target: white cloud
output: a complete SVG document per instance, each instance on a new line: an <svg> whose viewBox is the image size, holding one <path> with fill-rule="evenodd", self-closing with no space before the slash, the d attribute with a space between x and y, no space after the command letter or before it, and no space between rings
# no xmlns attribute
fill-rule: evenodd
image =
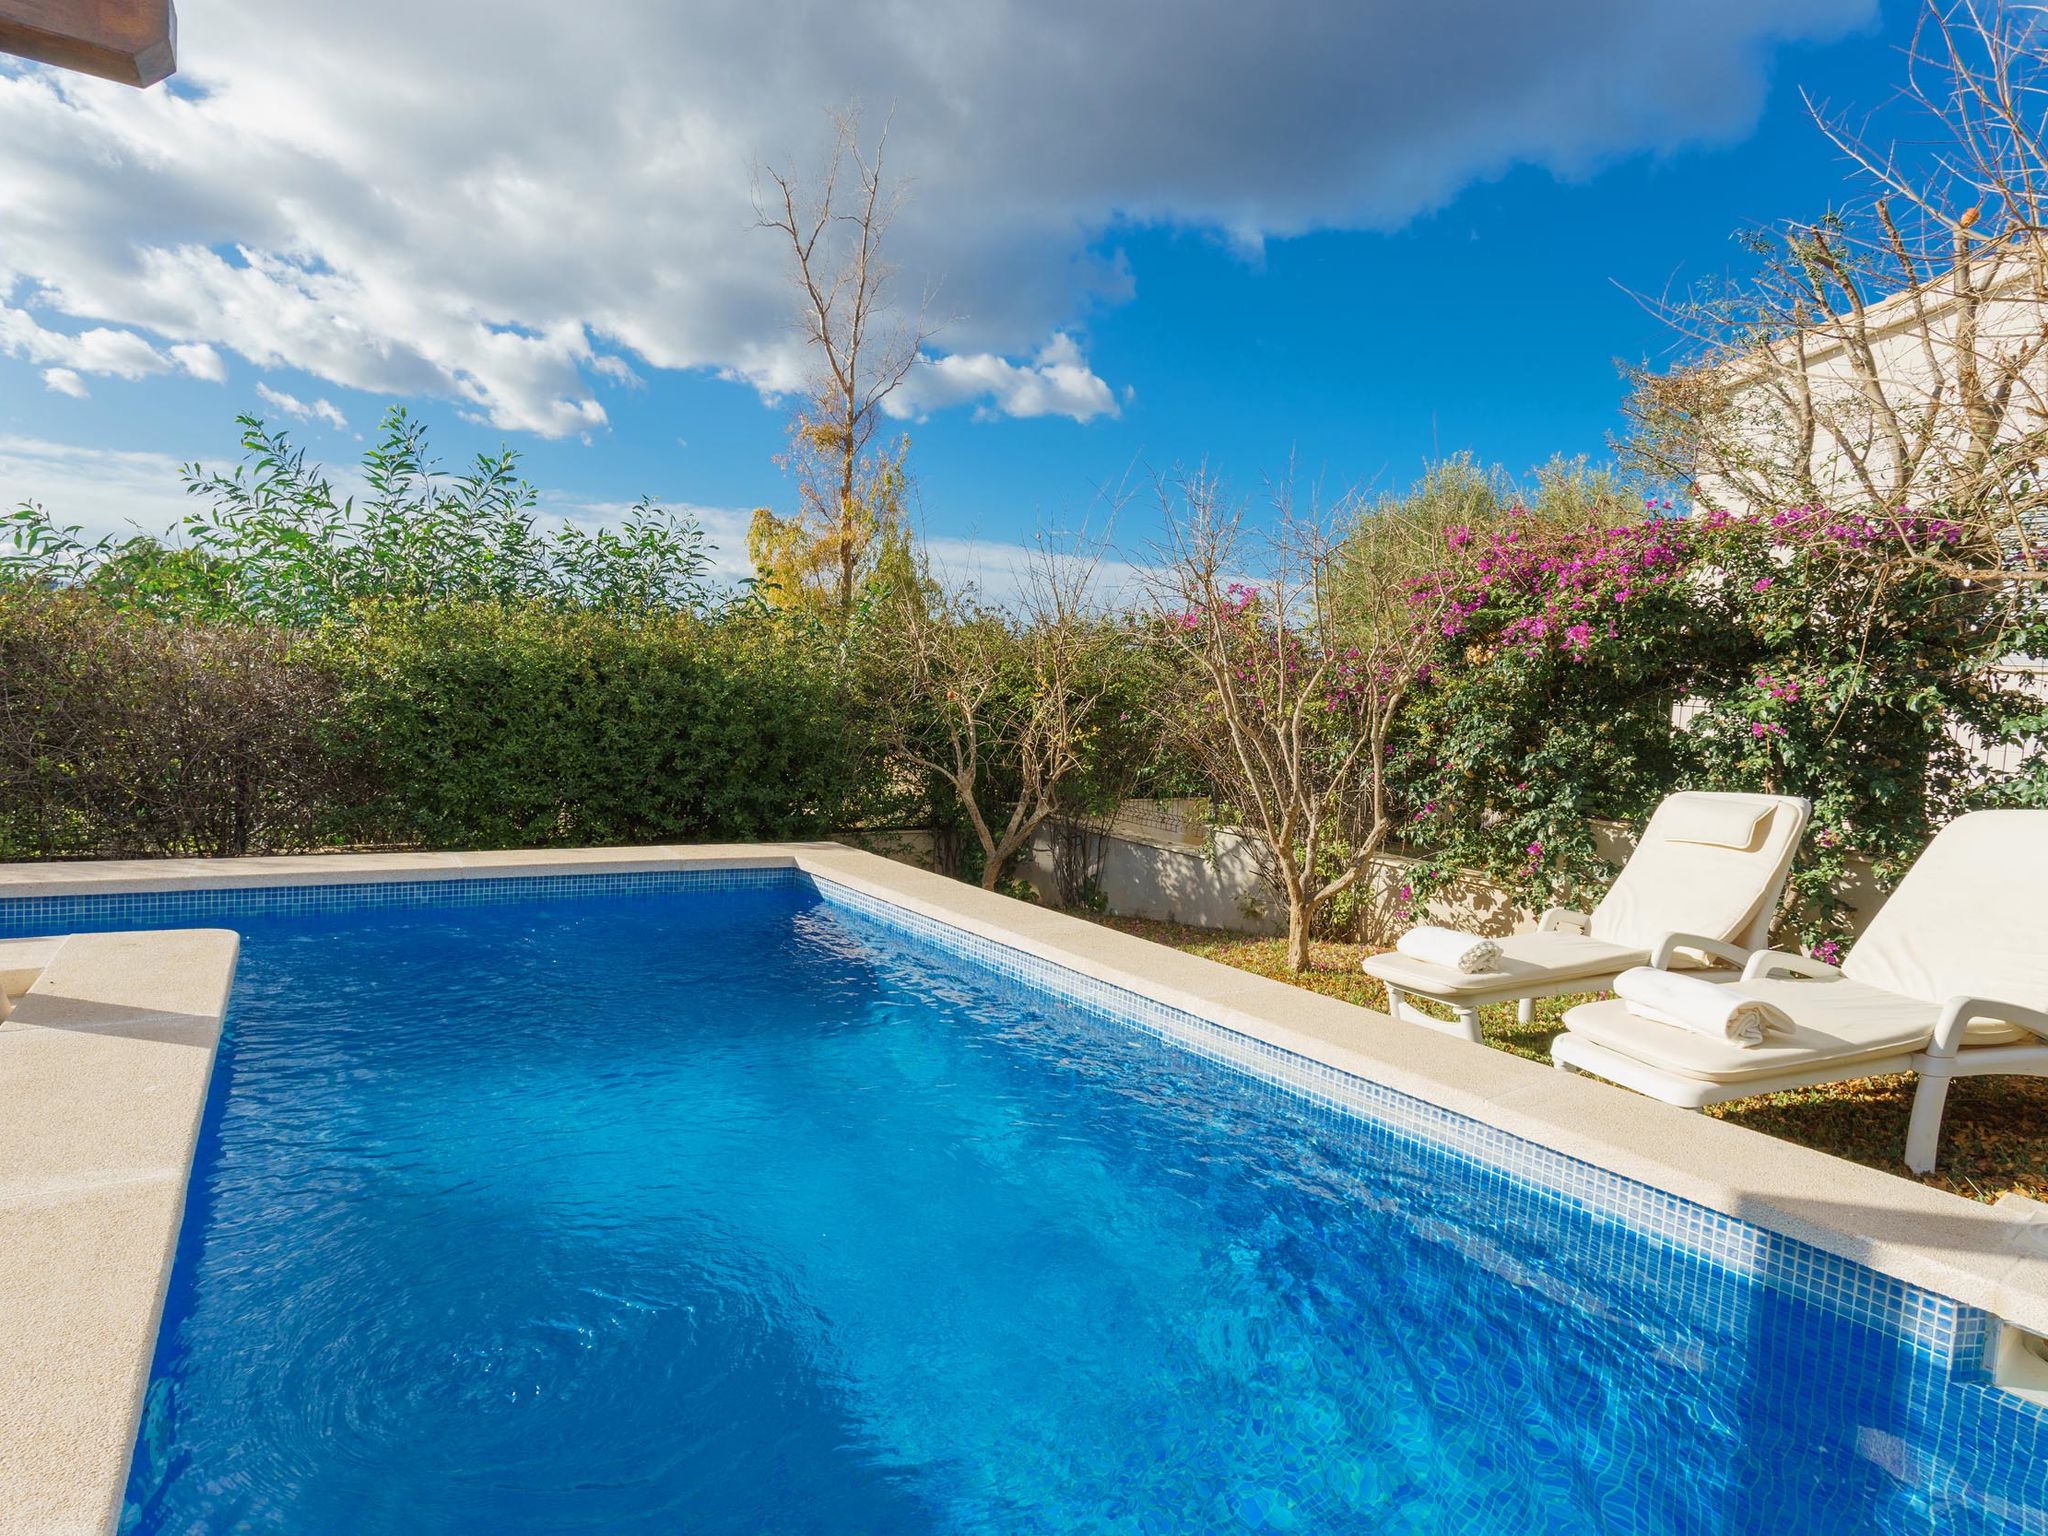
<svg viewBox="0 0 2048 1536"><path fill-rule="evenodd" d="M44 505L60 524L80 524L89 539L115 532L144 531L157 535L176 525L189 509L182 487L179 463L168 455L107 450L22 437L0 436L0 504L11 508L31 499Z"/></svg>
<svg viewBox="0 0 2048 1536"><path fill-rule="evenodd" d="M308 403L288 393L274 389L259 381L255 387L259 398L274 409L301 420L316 420L337 430L345 430L348 424L344 415L332 402L324 398Z"/></svg>
<svg viewBox="0 0 2048 1536"><path fill-rule="evenodd" d="M42 375L46 388L53 392L80 399L90 398L90 390L80 375L71 368L53 367L44 370Z"/></svg>
<svg viewBox="0 0 2048 1536"><path fill-rule="evenodd" d="M629 387L638 387L645 383L624 359L613 355L600 355L592 358L588 366L591 372L614 383Z"/></svg>
<svg viewBox="0 0 2048 1536"><path fill-rule="evenodd" d="M27 310L0 303L0 352L36 363L54 363L59 366L45 371L46 381L52 372L63 374L75 382L84 374L109 376L132 381L176 370L217 383L225 379L225 364L213 347L200 343L176 344L161 352L146 339L132 330L97 326L71 334L45 325ZM56 386L84 397L83 384L76 388Z"/></svg>
<svg viewBox="0 0 2048 1536"><path fill-rule="evenodd" d="M133 380L166 371L172 364L145 339L132 331L98 326L73 334L46 327L27 311L0 303L0 351L36 363L58 364L57 370L71 375L98 374Z"/></svg>
<svg viewBox="0 0 2048 1536"><path fill-rule="evenodd" d="M195 378L217 383L225 382L227 376L225 362L213 347L202 343L186 343L169 346L168 354L181 370Z"/></svg>
<svg viewBox="0 0 2048 1536"><path fill-rule="evenodd" d="M938 283L949 324L918 389L995 412L1102 416L1115 399L1080 356L1048 365L1044 349L1094 303L1127 299L1134 279L1114 247L1119 229L1144 223L1214 232L1249 252L1267 238L1326 228L1389 228L1518 163L1579 174L1613 155L1742 134L1758 113L1770 42L1829 35L1874 17L1876 0L1561 0L1523 7L1473 0L1404 6L1222 0L1008 0L796 7L749 0L589 8L505 0L479 30L474 7L395 0L185 0L179 89L139 92L28 67L0 78L0 296L19 293L74 355L43 355L0 328L0 348L80 373L211 372L166 347L207 348L384 396L438 395L507 430L571 436L605 424L595 385L627 368L720 370L772 392L801 380L774 237L753 228L751 167L811 159L824 138L823 108L859 99L893 112L890 161L916 188L892 239L906 296Z"/></svg>
<svg viewBox="0 0 2048 1536"><path fill-rule="evenodd" d="M1017 365L993 353L953 354L922 358L884 405L893 416L919 416L954 404L975 403L978 413L1016 417L1062 416L1084 423L1099 416L1117 416L1119 407L1110 386L1092 371L1071 335L1058 331L1029 363Z"/></svg>

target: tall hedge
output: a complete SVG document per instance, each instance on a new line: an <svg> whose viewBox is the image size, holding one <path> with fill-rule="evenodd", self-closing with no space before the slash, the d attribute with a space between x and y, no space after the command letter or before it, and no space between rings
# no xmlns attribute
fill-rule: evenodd
<svg viewBox="0 0 2048 1536"><path fill-rule="evenodd" d="M823 645L747 611L706 618L686 613L635 621L540 605L455 604L381 608L334 635L332 657L341 686L340 741L375 790L359 811L362 832L379 840L447 847L637 844L673 840L802 838L858 822L876 811L883 785L840 667Z"/></svg>
<svg viewBox="0 0 2048 1536"><path fill-rule="evenodd" d="M0 857L23 859L99 856L230 855L310 847L328 840L363 792L353 764L332 750L323 733L336 717L339 687L318 646L299 635L262 625L178 622L118 608L87 592L0 586Z"/></svg>
<svg viewBox="0 0 2048 1536"><path fill-rule="evenodd" d="M746 609L636 619L537 603L388 604L319 630L177 618L129 607L89 590L0 585L0 859L243 854L355 845L467 848L803 838L911 811L890 800L891 781L852 702L849 675L827 642Z"/></svg>

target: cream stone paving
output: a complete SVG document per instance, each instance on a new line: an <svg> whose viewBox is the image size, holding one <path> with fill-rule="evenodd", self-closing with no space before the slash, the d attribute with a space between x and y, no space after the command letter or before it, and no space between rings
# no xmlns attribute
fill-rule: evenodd
<svg viewBox="0 0 2048 1536"><path fill-rule="evenodd" d="M1242 1034L1935 1291L2037 1332L2048 1333L2048 1206L2011 1199L1990 1207L1383 1015L834 843L797 843L0 866L0 897L708 868L792 867L1165 1003ZM118 1509L233 961L235 935L193 930L141 935L80 935L40 950L0 941L0 989L35 975L0 1031L0 1494L0 1536L109 1530Z"/></svg>
<svg viewBox="0 0 2048 1536"><path fill-rule="evenodd" d="M0 1532L8 1536L54 1536L110 1530L117 1517L182 1214L193 1154L238 952L237 935L215 929L80 935L40 946L42 962L0 1029ZM0 948L0 970L19 967L38 951L11 941Z"/></svg>

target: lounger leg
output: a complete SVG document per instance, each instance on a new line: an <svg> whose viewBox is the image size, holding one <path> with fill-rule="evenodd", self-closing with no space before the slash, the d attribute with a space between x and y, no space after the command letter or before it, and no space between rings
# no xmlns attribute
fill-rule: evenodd
<svg viewBox="0 0 2048 1536"><path fill-rule="evenodd" d="M1525 997L1517 1001L1517 1016L1519 1024L1526 1026L1533 1024L1535 1012L1534 1005L1534 999Z"/></svg>
<svg viewBox="0 0 2048 1536"><path fill-rule="evenodd" d="M1905 1151L1905 1163L1914 1173L1927 1174L1934 1172L1937 1160L1940 1129L1951 1079L1946 1072L1930 1073L1923 1071L1919 1078L1910 1118Z"/></svg>
<svg viewBox="0 0 2048 1536"><path fill-rule="evenodd" d="M1441 1022L1416 1008L1405 992L1388 983L1386 989L1388 1000L1388 1013L1398 1021L1440 1030L1444 1027Z"/></svg>
<svg viewBox="0 0 2048 1536"><path fill-rule="evenodd" d="M1422 1012L1411 1005L1402 991L1390 983L1385 984L1388 998L1388 1013L1397 1020L1447 1033L1457 1034L1476 1043L1481 1041L1478 1012L1472 1006L1448 1003L1454 1014L1454 1021L1447 1022Z"/></svg>

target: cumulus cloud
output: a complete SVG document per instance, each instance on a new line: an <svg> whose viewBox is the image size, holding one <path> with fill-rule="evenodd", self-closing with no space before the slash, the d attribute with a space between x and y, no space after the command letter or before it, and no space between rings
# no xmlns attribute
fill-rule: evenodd
<svg viewBox="0 0 2048 1536"><path fill-rule="evenodd" d="M954 354L920 358L897 390L883 402L889 414L900 417L921 416L945 406L974 403L979 414L1018 417L1064 416L1078 422L1119 414L1116 398L1109 385L1091 370L1074 338L1060 331L1027 364L1015 364L994 353Z"/></svg>
<svg viewBox="0 0 2048 1536"><path fill-rule="evenodd" d="M59 364L56 370L76 375L90 373L134 380L165 371L172 365L145 338L129 330L96 326L73 334L46 327L26 310L0 304L0 351L32 362Z"/></svg>
<svg viewBox="0 0 2048 1536"><path fill-rule="evenodd" d="M212 346L201 343L184 343L170 346L167 350L172 361L184 372L195 378L217 383L225 382L227 376L225 362Z"/></svg>
<svg viewBox="0 0 2048 1536"><path fill-rule="evenodd" d="M300 420L315 420L338 430L345 430L348 424L344 415L332 402L324 398L308 403L289 393L274 389L259 381L255 387L258 398L275 410Z"/></svg>
<svg viewBox="0 0 2048 1536"><path fill-rule="evenodd" d="M177 344L162 352L133 330L98 326L72 333L44 326L29 310L0 303L0 352L36 363L56 363L43 374L52 387L82 397L87 395L80 376L90 374L135 380L175 370L217 382L225 380L225 364L213 348L204 344ZM64 376L66 384L51 382L52 374Z"/></svg>
<svg viewBox="0 0 2048 1536"><path fill-rule="evenodd" d="M69 368L53 367L44 370L42 375L46 388L53 392L80 399L90 398L90 391L84 380L76 371Z"/></svg>
<svg viewBox="0 0 2048 1536"><path fill-rule="evenodd" d="M712 0L686 7L504 0L478 29L472 7L382 0L185 0L178 86L140 93L29 67L0 76L0 292L108 367L212 375L166 347L205 348L383 395L437 395L506 430L572 436L606 423L596 389L630 369L716 369L773 393L801 378L774 237L752 228L751 167L811 160L826 137L822 108L858 100L892 112L890 161L916 188L892 242L907 296L939 283L948 325L905 406L1102 417L1117 401L1086 363L1076 328L1094 305L1127 299L1135 279L1116 253L1118 231L1138 223L1214 232L1240 247L1315 229L1393 227L1518 163L1578 174L1617 154L1740 135L1756 118L1770 43L1833 34L1872 18L1877 0L1557 0L1537 7L1464 0L1405 6L1223 0L994 0L978 5L815 6ZM0 331L0 348L84 375L100 370L81 357L39 355Z"/></svg>

